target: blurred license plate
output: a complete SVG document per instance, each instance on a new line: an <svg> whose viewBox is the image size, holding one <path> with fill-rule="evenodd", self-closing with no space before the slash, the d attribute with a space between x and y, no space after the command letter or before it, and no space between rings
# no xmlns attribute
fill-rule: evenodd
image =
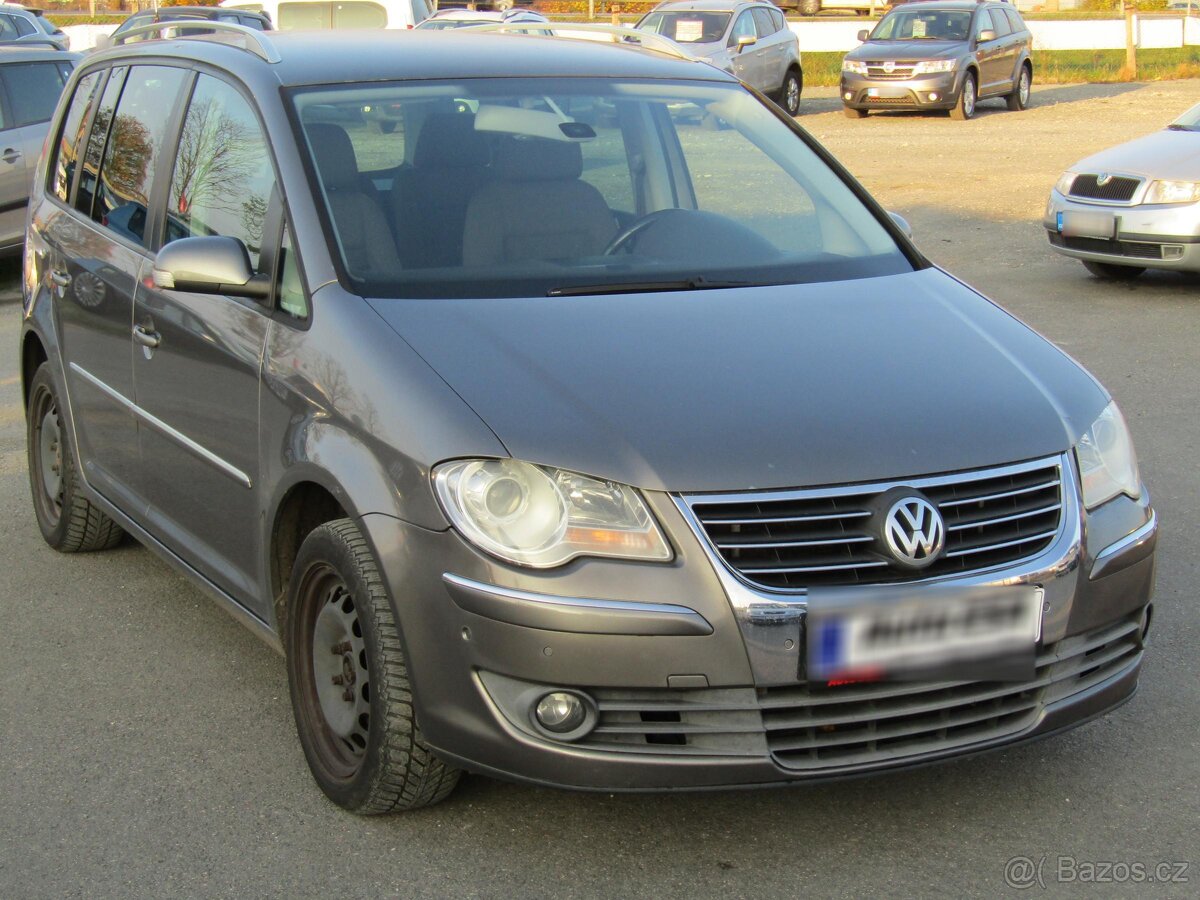
<svg viewBox="0 0 1200 900"><path fill-rule="evenodd" d="M1065 237L1079 237L1112 240L1116 234L1116 219L1114 215L1106 213L1066 211L1061 214L1060 231Z"/></svg>
<svg viewBox="0 0 1200 900"><path fill-rule="evenodd" d="M831 588L810 590L807 618L807 654L805 675L810 682L897 680L1027 680L1033 678L1035 646L1040 636L1043 590L1036 586L962 586L928 585L919 587Z"/></svg>

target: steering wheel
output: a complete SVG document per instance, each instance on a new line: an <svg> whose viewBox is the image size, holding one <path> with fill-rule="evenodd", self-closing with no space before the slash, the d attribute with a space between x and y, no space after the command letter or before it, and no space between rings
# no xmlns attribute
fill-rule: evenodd
<svg viewBox="0 0 1200 900"><path fill-rule="evenodd" d="M609 243L605 249L603 255L610 256L617 254L639 234L662 219L674 214L687 212L678 208L668 208L654 211L640 217L622 229L618 233Z"/></svg>

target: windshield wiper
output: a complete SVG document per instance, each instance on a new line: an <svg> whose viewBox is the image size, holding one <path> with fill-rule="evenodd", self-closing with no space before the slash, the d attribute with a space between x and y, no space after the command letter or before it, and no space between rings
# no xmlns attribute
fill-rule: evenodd
<svg viewBox="0 0 1200 900"><path fill-rule="evenodd" d="M700 277L686 279L657 281L604 283L583 285L573 285L556 288L547 291L547 296L556 297L629 293L642 293L733 288L764 285L768 282L712 280Z"/></svg>
<svg viewBox="0 0 1200 900"><path fill-rule="evenodd" d="M1190 125L1179 123L1172 123L1167 126L1167 130L1180 131L1192 131L1197 130L1198 126Z"/></svg>

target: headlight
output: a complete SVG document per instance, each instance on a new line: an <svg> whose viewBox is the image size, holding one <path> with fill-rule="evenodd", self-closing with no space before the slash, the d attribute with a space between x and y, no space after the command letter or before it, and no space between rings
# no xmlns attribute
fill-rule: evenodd
<svg viewBox="0 0 1200 900"><path fill-rule="evenodd" d="M1109 404L1084 435L1076 447L1076 454L1079 466L1085 507L1091 509L1122 493L1136 499L1140 493L1140 479L1132 440L1123 416L1114 402Z"/></svg>
<svg viewBox="0 0 1200 900"><path fill-rule="evenodd" d="M555 567L579 556L603 556L655 561L670 560L671 552L642 498L634 488L559 469L553 469L511 459L455 460L436 466L433 473L436 492L449 518L467 540L487 552L509 562L537 568Z"/></svg>
<svg viewBox="0 0 1200 900"><path fill-rule="evenodd" d="M940 60L929 60L917 62L913 69L913 76L954 71L957 61L954 59L942 59Z"/></svg>
<svg viewBox="0 0 1200 900"><path fill-rule="evenodd" d="M867 75L867 66L865 62L858 60L844 59L842 65L842 71L862 75Z"/></svg>
<svg viewBox="0 0 1200 900"><path fill-rule="evenodd" d="M1062 174L1055 185L1055 190L1065 196L1069 194L1076 178L1078 174L1071 171L1067 171Z"/></svg>
<svg viewBox="0 0 1200 900"><path fill-rule="evenodd" d="M1187 181L1169 181L1157 180L1152 182L1143 202L1149 204L1161 204L1188 203L1200 200L1200 183Z"/></svg>

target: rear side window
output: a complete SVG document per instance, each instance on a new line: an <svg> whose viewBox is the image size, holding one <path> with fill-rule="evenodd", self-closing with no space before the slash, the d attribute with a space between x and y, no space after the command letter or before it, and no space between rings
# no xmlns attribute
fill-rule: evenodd
<svg viewBox="0 0 1200 900"><path fill-rule="evenodd" d="M1004 11L1009 21L1014 32L1020 32L1026 30L1025 24L1016 10L1012 9L1005 9Z"/></svg>
<svg viewBox="0 0 1200 900"><path fill-rule="evenodd" d="M782 30L786 28L786 22L783 13L777 9L770 10L770 14L775 24L776 30Z"/></svg>
<svg viewBox="0 0 1200 900"><path fill-rule="evenodd" d="M244 243L257 270L262 244L264 220L274 181L266 140L250 104L232 87L214 77L199 75L182 131L168 198L167 242L185 237L220 235L238 238Z"/></svg>
<svg viewBox="0 0 1200 900"><path fill-rule="evenodd" d="M184 70L170 67L136 66L130 70L116 110L104 154L92 217L108 229L136 243L145 243L149 203L155 170L168 127L169 112L175 105L186 74Z"/></svg>
<svg viewBox="0 0 1200 900"><path fill-rule="evenodd" d="M64 80L61 68L54 62L5 65L0 70L0 74L7 86L13 113L14 125L18 127L48 121L52 115L62 91Z"/></svg>
<svg viewBox="0 0 1200 900"><path fill-rule="evenodd" d="M56 157L51 167L51 192L63 202L67 202L75 169L79 145L86 127L92 103L103 72L94 72L83 77L79 82L64 121Z"/></svg>
<svg viewBox="0 0 1200 900"><path fill-rule="evenodd" d="M33 35L37 30L29 20L19 16L14 16L13 19L19 34L23 36Z"/></svg>
<svg viewBox="0 0 1200 900"><path fill-rule="evenodd" d="M12 17L7 15L0 15L0 40L15 40L20 34L16 27Z"/></svg>
<svg viewBox="0 0 1200 900"><path fill-rule="evenodd" d="M778 30L770 13L766 8L756 8L752 11L759 36L767 36L772 34Z"/></svg>
<svg viewBox="0 0 1200 900"><path fill-rule="evenodd" d="M997 37L1002 37L1011 33L1012 29L1007 19L1002 10L994 8L991 12L991 17Z"/></svg>
<svg viewBox="0 0 1200 900"><path fill-rule="evenodd" d="M113 69L99 101L87 143L82 152L83 157L82 170L76 192L75 207L86 216L91 217L98 182L100 166L118 98L128 68L119 67Z"/></svg>

